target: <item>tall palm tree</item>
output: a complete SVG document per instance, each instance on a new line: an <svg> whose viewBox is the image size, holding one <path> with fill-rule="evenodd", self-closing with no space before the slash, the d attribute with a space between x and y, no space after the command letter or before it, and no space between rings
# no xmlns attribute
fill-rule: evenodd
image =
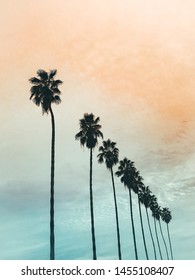
<svg viewBox="0 0 195 280"><path fill-rule="evenodd" d="M117 232L118 250L118 256L120 261L121 259L121 251L120 236L119 225L118 212L117 203L115 186L113 172L113 166L117 164L118 162L119 150L116 146L116 143L111 141L109 138L107 141L103 141L103 145L100 147L99 148L99 152L100 152L97 157L98 157L98 162L101 163L105 162L107 169L110 171L111 175L113 189L114 201L115 208L116 222Z"/></svg>
<svg viewBox="0 0 195 280"><path fill-rule="evenodd" d="M157 260L156 248L155 245L154 238L153 236L151 227L150 222L148 211L149 206L150 208L151 200L151 192L148 186L146 187L143 185L139 190L138 194L140 202L145 206L146 213L148 225L149 230L151 239L152 240L153 248L154 252L155 260Z"/></svg>
<svg viewBox="0 0 195 280"><path fill-rule="evenodd" d="M151 203L150 208L152 212L152 215L154 219L154 223L155 231L158 247L161 260L163 259L162 256L162 254L159 240L158 235L156 223L156 219L157 220L159 221L160 217L160 209L157 202L157 198L153 195L151 197Z"/></svg>
<svg viewBox="0 0 195 280"><path fill-rule="evenodd" d="M161 234L162 239L165 247L167 258L169 261L169 256L166 242L164 236L162 229L161 222L161 216L162 210L160 206L156 206L155 213L156 211L155 216L156 216L159 223L159 226Z"/></svg>
<svg viewBox="0 0 195 280"><path fill-rule="evenodd" d="M50 196L50 259L53 260L55 259L55 247L54 224L54 177L55 155L55 121L53 112L51 107L52 103L58 104L61 102L60 93L61 93L58 87L63 82L60 80L55 80L54 78L58 70L52 70L49 72L42 70L37 70L37 77L33 77L28 80L33 84L30 90L31 94L30 98L37 106L41 105L43 114L46 113L46 114L50 113L51 117L52 132L51 145L51 173Z"/></svg>
<svg viewBox="0 0 195 280"><path fill-rule="evenodd" d="M144 185L143 183L143 179L140 175L139 171L136 170L135 173L134 178L135 178L134 182L135 182L133 189L133 190L137 195L139 211L140 220L142 233L143 242L146 256L147 261L149 258L147 248L145 235L143 223L142 214L141 206L141 202L139 198L139 190L141 190L142 189Z"/></svg>
<svg viewBox="0 0 195 280"><path fill-rule="evenodd" d="M169 208L163 208L161 212L161 216L162 220L166 223L167 227L167 231L169 242L170 250L171 254L171 258L173 261L173 254L171 242L169 228L169 222L170 222L172 218L171 211L170 212Z"/></svg>
<svg viewBox="0 0 195 280"><path fill-rule="evenodd" d="M158 220L161 234L162 239L164 244L167 257L168 261L169 259L169 257L167 245L165 239L162 228L161 223L161 216L162 210L160 206L159 206L157 211L158 211L159 216L160 216Z"/></svg>
<svg viewBox="0 0 195 280"><path fill-rule="evenodd" d="M94 218L93 203L93 199L92 178L92 172L93 150L96 146L98 143L98 139L99 137L103 138L103 135L101 131L100 132L101 126L99 123L100 119L99 117L95 118L95 116L91 113L92 114L85 113L83 118L79 120L80 126L80 130L75 136L75 140L80 140L80 144L87 147L90 151L90 202L91 222L91 226L92 242L93 256L93 260L97 259L96 249L95 230Z"/></svg>
<svg viewBox="0 0 195 280"><path fill-rule="evenodd" d="M134 167L134 163L125 157L124 159L119 162L119 165L118 170L115 174L119 177L121 177L121 182L123 183L125 187L127 187L129 191L130 207L131 222L133 235L134 244L135 256L136 260L138 260L138 256L136 240L134 222L133 213L132 200L132 196L131 192L133 187L134 181L133 173Z"/></svg>

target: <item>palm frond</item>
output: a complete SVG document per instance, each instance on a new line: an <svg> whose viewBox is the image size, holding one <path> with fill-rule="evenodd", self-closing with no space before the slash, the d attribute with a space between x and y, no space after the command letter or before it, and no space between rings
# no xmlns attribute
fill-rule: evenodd
<svg viewBox="0 0 195 280"><path fill-rule="evenodd" d="M62 82L62 81L58 79L58 80L53 81L52 83L52 87L57 87L64 82Z"/></svg>
<svg viewBox="0 0 195 280"><path fill-rule="evenodd" d="M44 70L40 69L37 71L37 75L44 81L47 81L48 79L48 73Z"/></svg>
<svg viewBox="0 0 195 280"><path fill-rule="evenodd" d="M54 103L56 104L60 104L61 102L61 98L57 95L55 95L54 98Z"/></svg>
<svg viewBox="0 0 195 280"><path fill-rule="evenodd" d="M41 102L41 98L39 96L35 96L32 101L38 106L40 106Z"/></svg>
<svg viewBox="0 0 195 280"><path fill-rule="evenodd" d="M94 121L95 125L96 124L100 121L100 118L98 116ZM95 115L91 114L92 115L94 116Z"/></svg>
<svg viewBox="0 0 195 280"><path fill-rule="evenodd" d="M30 90L30 91L32 94L33 95L39 95L41 92L42 87L37 85L36 86L32 86Z"/></svg>
<svg viewBox="0 0 195 280"><path fill-rule="evenodd" d="M103 163L104 161L104 155L102 154L98 154L97 157L98 157L98 161L99 163Z"/></svg>
<svg viewBox="0 0 195 280"><path fill-rule="evenodd" d="M83 135L83 131L79 131L75 136L75 140L77 140L81 138L82 136L83 138L84 133Z"/></svg>
<svg viewBox="0 0 195 280"><path fill-rule="evenodd" d="M50 70L49 77L49 79L51 79L56 75L57 71L56 69L52 69L54 70Z"/></svg>
<svg viewBox="0 0 195 280"><path fill-rule="evenodd" d="M37 79L39 78L33 77L29 79L29 83L30 82L34 84L40 84L41 82L41 80Z"/></svg>
<svg viewBox="0 0 195 280"><path fill-rule="evenodd" d="M51 89L53 90L52 91L55 93L60 95L61 93L61 91L56 87Z"/></svg>

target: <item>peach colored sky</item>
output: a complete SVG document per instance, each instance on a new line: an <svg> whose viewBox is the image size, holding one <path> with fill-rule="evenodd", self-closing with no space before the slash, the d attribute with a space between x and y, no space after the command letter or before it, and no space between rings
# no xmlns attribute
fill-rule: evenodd
<svg viewBox="0 0 195 280"><path fill-rule="evenodd" d="M67 67L72 72L88 80L94 81L108 92L127 98L140 98L145 100L165 118L174 118L186 121L190 120L193 116L195 101L194 93L195 87L195 59L194 55L195 39L195 20L194 16L195 6L194 1L153 1L123 1L115 0L99 1L95 0L71 1L28 1L24 0L14 1L8 0L1 4L2 15L0 20L1 28L1 62L2 76L9 78L24 69L31 69L56 67L60 69Z"/></svg>
<svg viewBox="0 0 195 280"><path fill-rule="evenodd" d="M154 0L146 1L92 0L43 1L9 0L1 3L0 29L1 33L1 50L0 54L1 72L1 93L5 101L1 104L2 120L10 117L18 104L28 104L26 96L29 89L28 78L34 75L37 69L41 68L46 69L57 68L60 77L64 82L62 90L68 99L68 92L79 92L79 85L81 85L79 96L88 94L86 103L92 103L89 99L93 91L93 96L98 96L97 91L103 99L107 95L115 98L107 99L107 105L112 99L112 107L116 106L123 117L132 118L131 112L151 111L149 115L141 113L138 117L142 123L141 128L150 126L150 133L166 134L163 139L167 142L175 141L182 130L183 125L190 126L187 130L192 131L190 122L194 120L195 96L195 57L194 53L195 45L195 5L193 1L174 0L170 1ZM75 97L76 103L83 103L81 99ZM89 110L86 105L83 109Z"/></svg>

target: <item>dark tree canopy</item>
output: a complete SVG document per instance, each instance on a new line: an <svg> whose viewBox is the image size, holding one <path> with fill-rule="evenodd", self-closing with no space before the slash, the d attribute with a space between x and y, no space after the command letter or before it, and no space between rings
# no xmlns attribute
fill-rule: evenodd
<svg viewBox="0 0 195 280"><path fill-rule="evenodd" d="M33 77L28 80L34 85L30 88L31 94L30 98L37 106L41 105L43 114L48 113L52 103L59 104L61 101L60 95L61 93L58 87L63 82L60 80L55 80L54 78L55 74L56 76L57 70L50 70L50 72L47 72L41 69L37 71L37 73L38 79L37 77Z"/></svg>
<svg viewBox="0 0 195 280"><path fill-rule="evenodd" d="M109 138L107 141L103 141L102 145L99 149L99 153L100 152L97 156L98 158L98 162L101 163L105 162L107 168L110 169L115 165L118 163L119 150L116 146L116 143L111 141Z"/></svg>
<svg viewBox="0 0 195 280"><path fill-rule="evenodd" d="M168 224L171 220L172 219L171 210L170 212L169 208L163 208L161 211L161 217L164 222Z"/></svg>
<svg viewBox="0 0 195 280"><path fill-rule="evenodd" d="M86 145L87 148L95 148L98 142L98 137L104 138L103 137L103 135L101 131L100 132L101 126L99 123L100 119L99 117L95 118L94 114L90 113L92 114L85 113L83 118L79 120L80 127L80 131L75 135L75 139L78 140L80 140L81 145L84 146Z"/></svg>

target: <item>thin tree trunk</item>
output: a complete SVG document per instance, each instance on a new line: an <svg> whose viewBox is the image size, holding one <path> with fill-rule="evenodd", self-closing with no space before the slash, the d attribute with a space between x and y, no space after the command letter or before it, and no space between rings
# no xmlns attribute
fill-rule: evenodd
<svg viewBox="0 0 195 280"><path fill-rule="evenodd" d="M172 261L173 259L173 255L171 241L170 236L168 222L167 224L167 230L169 242L171 255Z"/></svg>
<svg viewBox="0 0 195 280"><path fill-rule="evenodd" d="M132 199L131 193L131 189L129 186L128 190L129 189L130 205L130 209L131 219L132 227L133 237L134 243L135 257L137 261L138 259L137 247L136 242L135 232L134 223L133 214Z"/></svg>
<svg viewBox="0 0 195 280"><path fill-rule="evenodd" d="M111 167L111 174L113 189L114 200L115 208L116 220L117 234L118 248L118 252L119 260L123 259L122 258L121 255L121 251L120 236L119 225L118 212L117 205L116 194L114 181L113 170Z"/></svg>
<svg viewBox="0 0 195 280"><path fill-rule="evenodd" d="M93 256L93 260L97 260L96 252L96 248L95 233L94 217L93 206L93 198L92 181L92 147L90 150L90 204L91 220L91 226L92 242Z"/></svg>
<svg viewBox="0 0 195 280"><path fill-rule="evenodd" d="M149 220L148 209L145 207L147 217L148 225L149 229L152 242L154 251L155 260L157 260L157 257L155 244L152 232L150 222Z"/></svg>
<svg viewBox="0 0 195 280"><path fill-rule="evenodd" d="M167 247L163 233L160 220L159 218L159 224L161 235L163 240L163 244L164 243L167 256L168 261L169 259L168 251Z"/></svg>
<svg viewBox="0 0 195 280"><path fill-rule="evenodd" d="M158 237L157 229L156 224L156 220L154 217L154 223L156 236L158 247L161 260L163 259L162 256L160 245Z"/></svg>
<svg viewBox="0 0 195 280"><path fill-rule="evenodd" d="M139 211L141 226L143 240L145 251L146 256L147 260L149 259L147 249L145 237L143 223L142 214L141 209L141 205L138 194L137 193L138 201Z"/></svg>
<svg viewBox="0 0 195 280"><path fill-rule="evenodd" d="M51 148L51 180L50 199L50 260L54 260L55 258L55 245L54 226L54 177L55 159L55 124L54 115L52 110L51 107L49 109L51 116L52 131Z"/></svg>

